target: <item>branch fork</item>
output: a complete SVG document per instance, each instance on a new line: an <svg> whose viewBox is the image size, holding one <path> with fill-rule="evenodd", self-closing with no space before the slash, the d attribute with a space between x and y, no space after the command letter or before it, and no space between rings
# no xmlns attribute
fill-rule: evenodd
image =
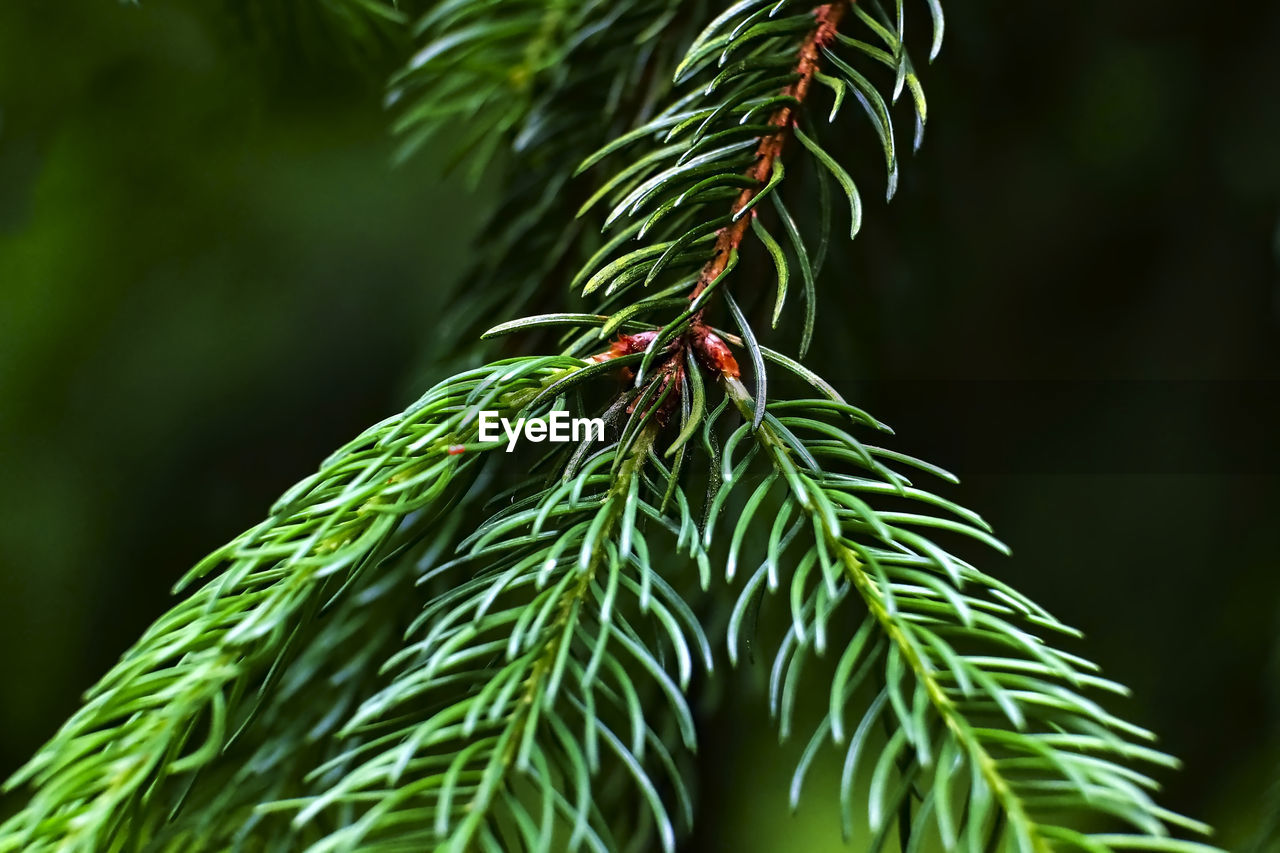
<svg viewBox="0 0 1280 853"><path fill-rule="evenodd" d="M838 25L850 4L845 0L837 0L814 9L815 27L800 45L795 72L799 77L781 92L794 98L795 104L785 104L773 113L768 122L774 129L760 137L753 163L744 175L754 183L741 191L730 208L731 223L719 230L712 258L704 265L689 296L691 302L696 301L711 283L725 273L730 258L740 246L757 212L750 209L774 168L796 119L796 107L803 103L818 67L822 48L834 40ZM715 376L737 380L742 373L726 342L702 321L705 306L694 312L687 331L673 340L666 348L669 356L652 381L677 382L684 368L683 351L691 350L699 363ZM662 330L653 330L621 335L606 351L591 356L588 361L598 363L645 351ZM677 398L669 396L662 409L669 409ZM625 367L623 376L629 381L635 375Z"/></svg>

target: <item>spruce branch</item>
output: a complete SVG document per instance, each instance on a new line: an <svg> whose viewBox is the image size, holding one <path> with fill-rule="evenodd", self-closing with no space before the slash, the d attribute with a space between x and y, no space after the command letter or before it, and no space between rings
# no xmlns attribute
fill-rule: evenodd
<svg viewBox="0 0 1280 853"><path fill-rule="evenodd" d="M566 0L550 4L520 0L459 0L438 5L418 21L413 30L422 47L392 81L387 103L399 112L394 127L401 139L399 158L409 157L435 135L462 139L457 157L466 159L473 178L502 165L505 173L501 202L482 230L476 266L460 288L423 357L433 371L470 365L482 355L475 341L496 313L557 308L562 275L595 247L594 231L572 217L584 198L582 182L571 181L577 164L599 145L647 119L669 86L668 80L695 23L683 4L669 0L625 0L611 4Z"/></svg>
<svg viewBox="0 0 1280 853"><path fill-rule="evenodd" d="M1206 845L1169 838L1167 824L1202 834L1208 827L1159 807L1148 793L1158 786L1135 762L1174 767L1176 760L1147 746L1154 735L1107 712L1086 691L1126 695L1124 687L1097 675L1097 665L1052 646L1038 631L1079 636L1037 605L939 546L924 534L931 529L962 535L1002 549L980 517L917 487L882 459L930 469L914 460L864 445L839 424L849 413L822 400L778 403L753 436L776 473L755 494L765 496L776 481L787 491L766 559L744 588L736 613L763 591L789 588L793 625L776 655L770 700L786 734L806 656L825 653L832 618L851 589L868 614L840 657L831 689L830 710L810 740L792 785L795 806L808 765L827 740L846 748L841 797L846 838L855 824L853 786L861 769L872 774L866 812L876 851L886 844L897 813L900 845L933 829L947 850L1212 850ZM1130 824L1138 834L1086 833L1061 821L1063 811L1106 813ZM850 738L844 722L846 708L871 678L882 685ZM754 416L755 403L741 382L726 377L726 390L745 418ZM878 757L869 756L868 731L886 721L894 732ZM871 503L888 497L924 505L921 511L875 510ZM782 557L791 542L806 543L789 577ZM746 509L736 522L735 542L752 515ZM731 627L730 648L736 647L740 621ZM779 538L794 517L794 529Z"/></svg>
<svg viewBox="0 0 1280 853"><path fill-rule="evenodd" d="M714 375L747 421L725 443L723 487L710 498L708 518L713 521L752 455L736 464L729 449L754 437L774 471L744 502L733 536L726 574L731 581L747 525L778 482L788 491L770 538L770 554L747 588L777 587L780 553L808 527L815 538L797 564L790 589L794 627L778 658L785 732L805 651L825 651L830 619L852 588L871 614L841 659L844 681L833 690L832 715L810 743L795 786L827 733L843 741L842 709L878 662L884 687L865 715L847 755L842 793L846 834L852 829L852 788L868 728L888 719L895 731L873 766L868 818L879 850L895 829L904 848L932 824L947 848L1047 851L1057 844L1088 850L1205 850L1204 845L1170 839L1166 824L1202 833L1208 828L1159 807L1145 790L1155 783L1128 764L1136 759L1168 764L1173 760L1139 743L1151 735L1106 712L1079 689L1124 690L1090 673L1093 664L1054 648L1015 620L1069 634L1071 630L1016 593L943 550L917 528L938 528L997 544L977 516L915 489L876 454L918 465L908 458L866 448L823 416L840 415L872 421L832 392L825 401L775 401L786 416L772 416L765 392L766 360L780 363L825 392L831 387L796 362L765 351L726 281L735 270L749 223L774 260L779 285L774 318L781 316L789 270L780 243L754 216L756 204L771 194L787 237L802 258L806 249L781 197L786 170L780 154L790 134L850 200L852 237L861 219L860 197L848 173L796 119L814 79L835 80L836 112L846 90L854 92L867 110L885 151L890 196L897 181L896 150L885 98L828 45L842 43L896 70L895 97L909 81L922 126L925 102L900 39L901 6L896 27L855 8L853 17L881 39L881 49L838 33L844 7L839 4L765 23L785 5L740 3L706 29L677 71L677 80L714 66L716 76L642 128L604 147L584 166L664 132L658 146L617 173L585 207L610 197L606 229L633 219L577 276L586 294L602 290L608 299L700 262L686 310L659 326L623 336L594 360L643 354L633 378L637 389L665 388L679 380L690 352ZM709 295L720 289L752 362L757 391L754 400L741 384L736 360L723 347L728 336L704 325ZM609 316L559 318L565 326L598 326L600 338L619 320L662 309L685 284L677 281ZM925 501L959 513L961 521L914 512L874 511L859 493L868 491ZM1131 825L1137 834L1083 833L1054 815L1063 809L1111 815ZM833 473L843 463L878 476L879 482ZM800 33L797 59L769 40L793 44ZM818 78L821 55L839 76ZM733 198L727 217L714 211L725 197ZM980 585L984 595L962 593L965 583ZM742 598L734 612L736 629L747 606ZM761 126L750 122L764 110L772 117ZM806 322L802 354L813 326Z"/></svg>
<svg viewBox="0 0 1280 853"><path fill-rule="evenodd" d="M383 558L372 571L362 572L322 617L299 626L298 654L282 668L268 691L259 690L261 707L219 758L203 768L190 786L177 792L172 800L142 813L155 824L150 848L179 850L263 848L268 849L299 849L322 838L325 833L318 825L296 829L282 814L259 809L262 803L293 799L321 792L332 779L311 776L313 770L351 747L350 741L337 738L338 730L361 701L380 687L379 665L401 647L403 602L414 595L419 562L436 560L456 542L458 526L467 516L464 498L431 531L432 545L418 560Z"/></svg>
<svg viewBox="0 0 1280 853"><path fill-rule="evenodd" d="M380 423L329 458L318 473L296 485L278 501L267 520L207 557L178 584L179 591L203 580L203 585L156 623L86 697L86 704L6 786L7 790L31 781L36 787L27 807L0 826L0 850L96 850L143 841L137 834L150 823L140 816L169 780L180 783L214 760L255 712L255 693L271 687L271 673L294 653L299 628L355 578L412 533L403 522L411 517L425 526L467 480L478 456L458 451L486 447L476 441L475 406L515 411L541 388L574 369L571 359L516 359L471 371L434 388L402 415ZM204 742L190 745L203 732Z"/></svg>
<svg viewBox="0 0 1280 853"><path fill-rule="evenodd" d="M560 333L556 355L510 359L463 372L347 447L279 502L266 522L210 557L189 575L205 584L157 623L90 695L86 705L10 784L33 783L28 807L0 828L0 850L261 846L316 850L624 850L627 839L672 850L696 815L686 762L697 743L689 696L696 669L714 670L705 624L727 609L727 655L736 665L756 609L778 592L791 618L774 656L768 698L784 738L792 733L809 659L838 652L823 719L808 741L792 784L796 803L809 765L828 742L842 750L841 815L847 837L865 815L871 849L916 850L930 837L950 851L1211 851L1171 833L1202 834L1208 827L1160 807L1148 767L1176 764L1150 746L1151 734L1108 711L1096 696L1126 692L1064 646L1077 632L937 540L959 537L1004 550L980 516L910 481L917 472L954 479L931 464L863 442L850 427L888 430L805 364L833 219L832 190L846 197L854 237L863 211L834 125L849 95L860 104L884 157L889 197L899 174L892 104L910 92L919 144L927 107L903 38L905 5L738 0L688 39L683 26L702 16L700 4L446 0L419 21L424 45L395 82L409 143L482 111L478 140L520 156L521 175L500 212L484 297L517 305L561 274L595 310L545 313L500 324L484 336ZM527 453L503 476L476 427L483 408L523 417L562 411L602 417L609 436ZM583 107L570 103L595 71L611 83L600 126L581 134ZM796 358L775 340L795 277L803 287ZM769 372L780 370L817 392L798 399L770 392ZM571 185L583 200L577 224L559 220ZM933 58L941 42L942 12L931 0ZM827 128L814 120L816 105L829 94ZM734 320L736 334L711 325L716 311ZM581 156L582 189L570 183L570 163ZM486 518L473 522L472 505L489 499ZM311 698L333 706L324 713L300 708ZM533 247L539 262L510 268ZM232 817L248 830L214 828ZM772 275L770 294L750 286Z"/></svg>
<svg viewBox="0 0 1280 853"><path fill-rule="evenodd" d="M760 138L753 164L745 174L749 183L739 194L730 209L731 224L718 232L713 257L701 270L689 299L694 300L723 273L731 256L738 250L750 224L756 224L756 217L746 218L761 196L771 189L770 177L780 180L783 173L780 158L788 133L792 128L795 108L803 104L818 67L819 51L833 39L846 9L844 1L820 5L814 12L815 26L799 47L799 57L793 72L795 80L783 89L783 102L766 123L775 130L765 132ZM700 321L705 306L694 316L694 326ZM761 229L762 236L769 233Z"/></svg>
<svg viewBox="0 0 1280 853"><path fill-rule="evenodd" d="M628 315L660 308L672 293L687 290L698 308L664 324L663 344L674 338L691 347L702 337L703 295L732 271L748 229L756 233L772 255L778 275L774 325L783 314L789 266L783 244L797 254L804 283L805 313L800 349L802 358L811 340L816 312L814 278L820 269L830 223L824 215L817 262L808 264L807 249L781 196L788 171L781 155L787 138L794 135L822 172L818 180L836 182L850 201L852 237L860 226L861 203L857 188L845 170L797 123L815 80L829 83L837 93L830 120L838 115L845 91L852 90L866 109L886 153L890 196L896 184L897 161L892 124L884 96L834 49L871 47L874 57L896 69L894 100L908 80L916 97L917 119L923 127L924 97L899 36L855 5L851 17L885 45L883 49L843 35L838 28L849 6L842 1L812 8L792 3L738 2L703 30L677 68L674 79L692 89L641 127L617 138L583 161L582 170L625 152L631 161L603 185L579 212L584 214L608 198L605 228L617 232L573 279L586 295L601 290L607 306L620 302L634 287L659 285L657 293L627 305ZM758 206L769 198L776 207L783 234L759 221ZM820 72L822 61L833 62L832 75ZM627 248L632 239L643 242L640 248ZM940 30L940 10L935 11L935 28Z"/></svg>
<svg viewBox="0 0 1280 853"><path fill-rule="evenodd" d="M664 850L674 850L676 826L644 763L654 759L681 802L683 824L691 821L691 801L668 745L670 734L652 722L651 693L664 695L683 749L694 748L694 723L682 690L689 685L695 655L711 666L710 648L691 609L650 563L650 544L636 521L639 512L659 516L652 482L645 483L656 425L649 420L629 446L615 444L585 460L578 474L552 489L540 489L495 515L462 543L460 562L484 566L468 580L429 602L408 635L417 638L386 663L396 674L387 686L364 702L345 729L370 734L364 743L332 762L350 764L341 780L319 797L270 806L297 811L296 824L309 825L325 812L345 807L353 817L312 850L378 849L419 842L446 850L575 847L618 850L610 822L593 792L593 781L612 753L617 771L633 774L636 788L628 799L646 801ZM651 623L666 640L657 645L645 638L644 623ZM662 659L675 656L677 676L668 675ZM648 676L643 683L627 666ZM406 714L406 708L435 709Z"/></svg>

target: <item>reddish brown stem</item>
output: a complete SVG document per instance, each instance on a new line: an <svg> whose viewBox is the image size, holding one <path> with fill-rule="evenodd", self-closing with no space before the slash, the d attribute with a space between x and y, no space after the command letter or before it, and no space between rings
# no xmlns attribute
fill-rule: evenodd
<svg viewBox="0 0 1280 853"><path fill-rule="evenodd" d="M795 121L795 108L805 100L818 66L822 48L834 39L838 24L848 8L849 0L837 0L817 7L813 12L817 24L801 44L795 72L799 77L780 94L792 96L794 103L785 104L773 113L768 123L775 129L761 136L753 164L745 174L753 180L753 185L743 189L732 205L730 213L735 216L748 207L769 179ZM672 344L677 362L684 347L690 347L701 364L712 372L735 378L740 377L740 370L727 345L702 320L704 306L693 315L688 333ZM741 216L718 232L714 255L703 267L689 298L694 302L725 270L732 252L739 247L750 224L750 216ZM633 335L623 335L606 351L592 357L591 361L603 361L646 349L657 332L644 332Z"/></svg>
<svg viewBox="0 0 1280 853"><path fill-rule="evenodd" d="M804 101L818 67L821 48L833 40L838 24L846 11L847 3L840 0L814 9L816 25L801 46L795 71L800 77L784 90L782 94L792 96L798 105ZM787 132L795 122L795 105L785 103L771 117L768 123L777 129L761 138L754 163L746 173L757 185L744 188L734 202L730 213L735 215L745 209L768 179L788 137ZM711 282L724 272L731 253L739 247L750 224L750 216L743 216L719 231L713 258L703 267L690 297L691 301L697 299ZM701 310L694 316L694 326L701 325Z"/></svg>

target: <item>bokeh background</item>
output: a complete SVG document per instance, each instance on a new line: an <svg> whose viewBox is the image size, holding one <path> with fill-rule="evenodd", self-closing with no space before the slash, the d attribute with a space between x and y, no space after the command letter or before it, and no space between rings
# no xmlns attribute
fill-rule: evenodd
<svg viewBox="0 0 1280 853"><path fill-rule="evenodd" d="M1254 832L1275 810L1280 748L1280 204L1280 6L1255 2L1214 7L1187 0L1053 3L950 3L946 48L927 80L931 128L890 207L869 199L866 229L846 257L850 286L823 291L820 363L842 388L899 431L895 446L955 469L965 482L950 493L986 515L1016 554L993 568L1088 634L1087 652L1136 692L1126 711L1186 762L1181 774L1167 774L1166 804L1215 823L1228 850L1252 850ZM495 196L500 168L472 183L447 168L447 150L432 150L395 169L380 93L396 47L351 49L299 0L150 0L140 8L99 0L0 3L0 775L19 765L76 706L78 696L166 606L170 584L201 555L257 520L276 496L342 441L411 400L460 275L482 250L477 232ZM839 849L832 798L814 797L791 819L784 789L799 743L777 749L761 703L722 709L700 755L706 818L690 850Z"/></svg>

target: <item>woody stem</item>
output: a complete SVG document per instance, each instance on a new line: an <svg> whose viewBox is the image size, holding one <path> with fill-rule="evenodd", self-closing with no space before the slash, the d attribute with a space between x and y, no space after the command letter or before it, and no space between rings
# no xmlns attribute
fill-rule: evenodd
<svg viewBox="0 0 1280 853"><path fill-rule="evenodd" d="M847 9L847 2L837 0L814 9L816 25L801 45L798 60L794 70L798 78L783 90L783 94L791 96L795 102L785 104L775 111L768 123L776 129L761 137L754 162L745 174L755 182L740 192L729 211L736 219L719 231L713 256L704 266L690 295L690 301L697 299L710 284L724 272L732 252L739 247L750 224L750 216L738 216L753 200L769 177L794 124L796 107L804 101L818 67L821 48L834 38L837 26ZM692 326L700 326L705 306L693 316Z"/></svg>

